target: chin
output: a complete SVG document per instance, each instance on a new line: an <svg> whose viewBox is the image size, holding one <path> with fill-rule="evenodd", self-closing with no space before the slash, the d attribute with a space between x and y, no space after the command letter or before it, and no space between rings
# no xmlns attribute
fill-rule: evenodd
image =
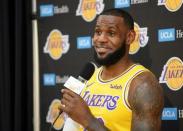
<svg viewBox="0 0 183 131"><path fill-rule="evenodd" d="M97 57L100 59L104 59L108 57L106 56L110 55L106 53L101 54L97 53Z"/></svg>

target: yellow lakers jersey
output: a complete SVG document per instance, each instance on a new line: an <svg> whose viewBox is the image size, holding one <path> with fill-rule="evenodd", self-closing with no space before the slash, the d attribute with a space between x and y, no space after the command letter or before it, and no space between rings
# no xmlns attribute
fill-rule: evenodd
<svg viewBox="0 0 183 131"><path fill-rule="evenodd" d="M96 70L91 78L87 83L81 94L83 98L87 103L93 115L109 129L112 131L130 131L131 126L132 112L130 108L130 106L128 102L128 91L130 83L134 77L141 73L145 71L147 71L147 69L141 65L137 64L135 64L131 66L125 71L120 75L112 79L108 80L102 80L101 77L102 67L101 67L97 69ZM84 128L79 130L84 131Z"/></svg>

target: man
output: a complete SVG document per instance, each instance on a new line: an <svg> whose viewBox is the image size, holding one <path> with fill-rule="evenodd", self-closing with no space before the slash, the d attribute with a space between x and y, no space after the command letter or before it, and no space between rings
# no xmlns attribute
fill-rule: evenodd
<svg viewBox="0 0 183 131"><path fill-rule="evenodd" d="M93 40L93 44L95 51L95 57L96 62L102 66L96 70L91 79L88 81L86 86L81 93L81 97L73 92L67 89L62 89L63 97L61 100L62 105L61 108L63 111L67 113L70 118L79 123L83 127L78 130L99 131L105 131L109 130L114 131L160 131L161 127L161 114L163 107L163 96L162 89L159 84L154 75L147 69L141 65L135 63L130 59L128 54L130 45L135 39L134 22L132 17L126 12L120 9L110 9L103 12L98 18L96 24Z"/></svg>

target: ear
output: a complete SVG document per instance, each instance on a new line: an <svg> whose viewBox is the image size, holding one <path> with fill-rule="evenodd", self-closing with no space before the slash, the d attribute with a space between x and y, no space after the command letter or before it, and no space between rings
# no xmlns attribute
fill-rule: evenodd
<svg viewBox="0 0 183 131"><path fill-rule="evenodd" d="M129 30L127 34L126 44L129 45L135 40L135 38L136 34L134 30Z"/></svg>

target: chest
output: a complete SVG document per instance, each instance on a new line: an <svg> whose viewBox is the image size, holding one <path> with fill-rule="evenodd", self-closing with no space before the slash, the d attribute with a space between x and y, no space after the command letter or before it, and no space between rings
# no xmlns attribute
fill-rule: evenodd
<svg viewBox="0 0 183 131"><path fill-rule="evenodd" d="M123 101L123 96L124 88L125 84L123 83L115 82L101 83L97 82L91 83L89 82L84 90L81 95L88 105L93 113L98 116L105 115L110 117L110 115L113 116L118 113L123 111L124 106Z"/></svg>

